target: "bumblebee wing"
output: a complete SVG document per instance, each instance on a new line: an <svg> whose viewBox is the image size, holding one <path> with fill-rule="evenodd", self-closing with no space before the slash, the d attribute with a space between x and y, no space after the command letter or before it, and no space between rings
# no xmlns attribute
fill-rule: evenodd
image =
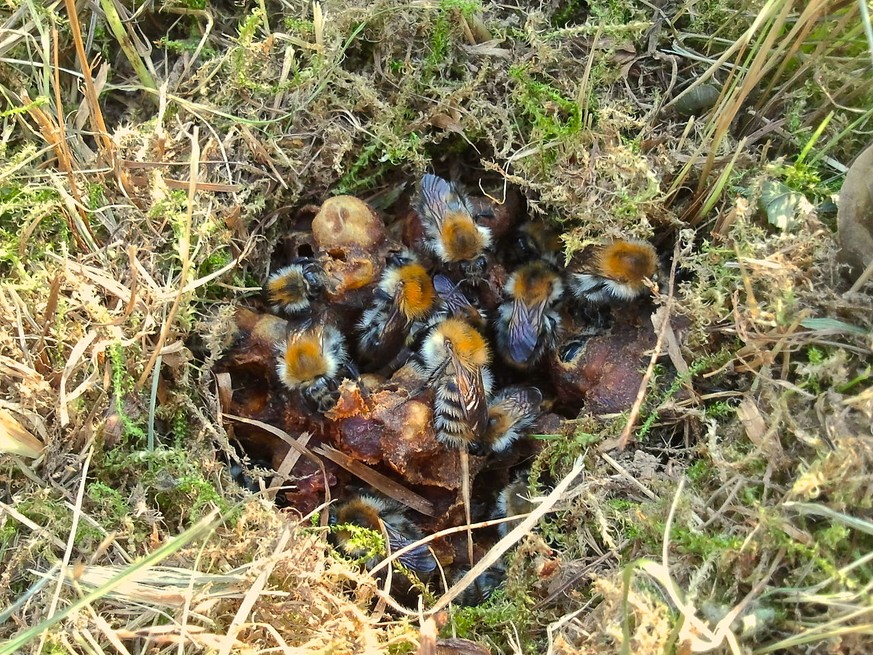
<svg viewBox="0 0 873 655"><path fill-rule="evenodd" d="M508 326L508 337L509 353L513 360L520 363L526 362L532 355L537 344L545 306L545 301L529 305L520 300L514 300Z"/></svg>
<svg viewBox="0 0 873 655"><path fill-rule="evenodd" d="M464 200L457 191L453 184L440 177L426 173L422 178L415 208L423 220L432 224L439 226L442 222L444 216L449 213L462 211L469 214L469 208Z"/></svg>
<svg viewBox="0 0 873 655"><path fill-rule="evenodd" d="M366 354L377 359L384 357L391 357L402 347L404 322L399 309L394 302L387 309L384 320L376 333L376 337L373 344L374 348L374 352Z"/></svg>
<svg viewBox="0 0 873 655"><path fill-rule="evenodd" d="M414 548L410 551L400 556L398 560L402 565L419 575L424 575L433 573L436 569L436 563L430 551L426 545L421 545ZM403 535L388 523L384 523L386 531L388 535L389 547L392 553L414 543Z"/></svg>
<svg viewBox="0 0 873 655"><path fill-rule="evenodd" d="M476 312L474 307L460 289L460 283L456 284L452 282L449 278L441 274L434 275L433 281L435 290L444 303L449 315L454 316L466 315L470 312Z"/></svg>
<svg viewBox="0 0 873 655"><path fill-rule="evenodd" d="M483 377L481 368L467 369L452 352L453 367L456 373L456 377L464 420L470 428L473 435L480 439L487 429L488 421L488 411Z"/></svg>
<svg viewBox="0 0 873 655"><path fill-rule="evenodd" d="M433 276L433 283L435 290L440 297L446 300L456 295L460 283L456 284L451 281L448 277L440 273Z"/></svg>
<svg viewBox="0 0 873 655"><path fill-rule="evenodd" d="M520 416L526 416L538 414L543 397L541 391L534 387L513 387L505 389L500 398L491 406L511 415Z"/></svg>

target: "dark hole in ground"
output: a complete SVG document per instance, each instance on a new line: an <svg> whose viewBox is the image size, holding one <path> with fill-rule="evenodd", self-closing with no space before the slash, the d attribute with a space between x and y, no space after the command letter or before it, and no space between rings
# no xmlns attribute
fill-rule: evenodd
<svg viewBox="0 0 873 655"><path fill-rule="evenodd" d="M279 428L293 438L308 432L310 452L328 446L423 498L432 509L428 512L404 512L423 535L465 524L458 452L437 441L434 434L434 381L411 372L409 362L421 358L422 345L438 327L424 326L395 357L363 366L367 349L359 343L362 317L385 293L377 288L397 257L411 250L431 275L444 274L487 319L480 329L492 352L493 398L507 388L536 387L544 400L513 446L503 452L471 449L470 466L472 481L471 516L475 522L495 517L498 494L527 470L546 443L529 435L573 436L572 421L584 409L599 415L627 411L635 399L655 336L650 319L654 304L647 296L628 303L593 303L580 301L567 293L552 309L561 329L538 363L524 368L512 364L498 342L495 325L511 274L532 259L547 261L568 284L562 253L536 251L533 255L518 247L535 221L528 214L526 201L518 190L510 188L502 206L478 195L480 186L494 197L503 197L503 181L483 176L481 182L470 159L437 167L449 180L458 176L469 194L470 213L491 230L494 243L479 277L470 277L460 265L444 264L420 244L428 236L416 211L412 184L376 216L365 207L360 218L348 202L331 215L326 202L318 216L309 205L282 218L289 227L273 252L272 270L280 270L298 257L312 258L322 267L328 281L326 295L313 296L311 309L298 316L277 315L264 298L237 312L238 339L215 368L230 375L233 389L226 412L259 420ZM344 338L360 376L332 386L339 401L323 416L312 410L304 392L284 386L277 370L285 338L322 322L335 325ZM363 489L362 480L334 459L323 455L325 474L307 458L298 459L276 501L305 515L323 503L325 483L340 506ZM237 447L253 461L279 471L292 451L284 441L248 424L234 426ZM432 554L451 572L460 573L470 565L464 532L431 542ZM475 560L499 538L496 528L476 532ZM236 467L238 481L253 487L253 479L243 467Z"/></svg>

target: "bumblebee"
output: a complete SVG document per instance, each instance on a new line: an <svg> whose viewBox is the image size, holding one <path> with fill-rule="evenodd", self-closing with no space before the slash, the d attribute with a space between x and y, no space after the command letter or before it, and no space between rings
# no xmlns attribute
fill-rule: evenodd
<svg viewBox="0 0 873 655"><path fill-rule="evenodd" d="M488 404L488 425L482 442L493 452L502 452L509 448L536 420L539 415L543 396L539 389L532 387L511 386L503 389L494 396Z"/></svg>
<svg viewBox="0 0 873 655"><path fill-rule="evenodd" d="M475 218L477 214L471 202L454 184L434 175L426 174L422 178L418 192L413 201L413 206L422 221L426 236L425 245L445 264L462 264L465 271L469 274L482 274L487 263L485 252L492 243L491 229L477 224Z"/></svg>
<svg viewBox="0 0 873 655"><path fill-rule="evenodd" d="M490 361L490 351L482 335L469 324L458 319L447 319L433 328L421 345L420 356L422 373L436 389L434 408L434 426L438 440L448 446L458 448L468 447L478 441L484 436L488 423L487 401L492 385L492 377L487 365Z"/></svg>
<svg viewBox="0 0 873 655"><path fill-rule="evenodd" d="M546 351L553 347L557 339L560 319L554 308L563 293L564 286L555 268L541 259L524 265L512 274L506 284L505 292L510 299L499 307L496 325L496 336L498 351L510 365L520 368L527 368L536 363Z"/></svg>
<svg viewBox="0 0 873 655"><path fill-rule="evenodd" d="M293 391L299 391L306 402L322 413L326 412L335 404L337 397L337 379L344 370L348 370L349 360L342 334L333 326L315 325L309 324L289 333L285 341L279 345L276 369L280 380L285 387Z"/></svg>
<svg viewBox="0 0 873 655"><path fill-rule="evenodd" d="M536 506L530 499L526 473L519 476L501 490L498 496L494 518L503 518L527 514L534 510ZM498 530L501 536L505 536L518 525L519 521L508 521L498 525Z"/></svg>
<svg viewBox="0 0 873 655"><path fill-rule="evenodd" d="M381 535L383 524L388 538L388 548L392 553L421 539L422 534L414 523L404 515L404 506L395 501L371 495L361 495L351 499L340 506L331 518L335 525L333 534L338 547L344 554L357 559L365 559L364 564L368 571L373 568L383 559L383 554L372 554L355 537L354 531L345 526L356 526L375 531ZM397 561L421 579L425 580L435 572L437 566L435 559L426 545L421 545L400 556Z"/></svg>
<svg viewBox="0 0 873 655"><path fill-rule="evenodd" d="M610 244L586 248L582 254L582 261L572 272L570 287L574 295L594 303L606 303L616 301L630 301L644 294L647 290L646 280L653 278L658 268L658 258L654 247L646 241L634 240L616 240Z"/></svg>
<svg viewBox="0 0 873 655"><path fill-rule="evenodd" d="M425 322L434 310L437 299L432 280L424 267L410 254L394 255L383 274L375 293L374 305L365 311L357 326L359 351L362 356L372 361L389 360L401 350L408 335L413 335L425 327Z"/></svg>
<svg viewBox="0 0 873 655"><path fill-rule="evenodd" d="M538 259L544 259L554 266L559 266L559 257L563 250L563 246L557 232L544 222L531 220L524 223L516 229L504 240L502 250L504 262L512 266L517 266Z"/></svg>
<svg viewBox="0 0 873 655"><path fill-rule="evenodd" d="M268 299L276 313L300 314L311 309L312 301L321 295L325 288L325 274L319 263L310 258L301 257L294 260L289 265L278 270L270 276L265 287Z"/></svg>

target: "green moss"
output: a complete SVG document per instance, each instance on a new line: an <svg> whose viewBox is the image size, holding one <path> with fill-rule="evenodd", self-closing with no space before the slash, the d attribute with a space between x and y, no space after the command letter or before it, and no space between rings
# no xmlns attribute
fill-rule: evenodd
<svg viewBox="0 0 873 655"><path fill-rule="evenodd" d="M118 480L121 486L134 484L141 488L149 502L160 510L169 524L189 525L216 507L227 513L231 509L228 501L222 498L211 482L207 479L199 461L196 461L188 449L163 447L152 450L136 450L128 452L118 449L106 453L102 472L102 481L111 486L110 480Z"/></svg>
<svg viewBox="0 0 873 655"><path fill-rule="evenodd" d="M567 472L578 457L589 453L591 446L603 440L607 435L602 432L593 420L580 420L572 435L530 435L536 439L547 442L546 446L535 459L531 467L531 478L534 483L547 477L554 479L560 479Z"/></svg>
<svg viewBox="0 0 873 655"><path fill-rule="evenodd" d="M575 99L566 97L560 90L543 81L535 79L526 65L515 65L510 68L509 76L515 85L514 92L511 97L526 125L529 138L536 142L549 142L553 140L562 140L577 135L581 128L581 118L579 106Z"/></svg>
<svg viewBox="0 0 873 655"><path fill-rule="evenodd" d="M129 360L124 347L120 344L114 344L107 349L112 369L112 387L115 412L122 424L122 437L129 442L143 444L146 437L145 431L142 425L136 423L125 411L125 400L129 394L133 393L134 383L133 375L129 367Z"/></svg>
<svg viewBox="0 0 873 655"><path fill-rule="evenodd" d="M0 271L8 275L14 271L20 282L27 283L33 275L31 268L29 273L20 256L24 255L26 260L43 260L47 254L75 248L72 243L72 236L65 217L63 203L57 192L53 188L24 184L10 183L0 187ZM16 154L8 165L0 169L0 177L33 154L29 147ZM22 229L32 224L37 225L26 242L22 253Z"/></svg>
<svg viewBox="0 0 873 655"><path fill-rule="evenodd" d="M585 0L569 0L560 4L551 17L551 24L556 27L565 27L583 22L588 16L589 3Z"/></svg>
<svg viewBox="0 0 873 655"><path fill-rule="evenodd" d="M98 520L107 531L121 531L128 532L132 519L131 508L126 498L117 490L102 482L97 481L88 485L86 492L87 497L93 505L89 512L92 517Z"/></svg>
<svg viewBox="0 0 873 655"><path fill-rule="evenodd" d="M201 47L201 38L195 36L185 39L170 39L165 36L156 41L156 46L176 54L191 53L197 51L200 47L199 54L200 59L212 59L218 55L218 51L213 47L209 45L205 45Z"/></svg>
<svg viewBox="0 0 873 655"><path fill-rule="evenodd" d="M291 16L285 16L283 19L283 24L288 32L296 33L302 36L306 36L314 34L314 26L312 21Z"/></svg>
<svg viewBox="0 0 873 655"><path fill-rule="evenodd" d="M457 634L458 637L474 640L486 640L494 644L498 652L519 652L512 647L510 639L521 639L521 653L540 653L542 644L534 640L532 632L529 628L533 603L531 599L521 594L508 594L506 589L496 589L485 603L470 607L461 607L452 612L450 623L442 632L447 636Z"/></svg>
<svg viewBox="0 0 873 655"><path fill-rule="evenodd" d="M337 550L336 552L359 565L363 565L370 559L385 555L386 549L382 535L374 530L353 524L340 524L331 526L331 531L335 534L342 534L344 546L343 551ZM349 552L361 552L359 557L350 557Z"/></svg>
<svg viewBox="0 0 873 655"><path fill-rule="evenodd" d="M37 524L50 529L52 534L59 536L62 540L66 540L73 525L73 513L59 493L48 489L41 489L32 493L20 496L16 504L16 509L22 514L32 520ZM82 552L86 552L97 545L104 536L103 532L86 521L80 520L76 527L75 541L76 545ZM53 547L47 540L44 545L48 556L54 558L48 553Z"/></svg>

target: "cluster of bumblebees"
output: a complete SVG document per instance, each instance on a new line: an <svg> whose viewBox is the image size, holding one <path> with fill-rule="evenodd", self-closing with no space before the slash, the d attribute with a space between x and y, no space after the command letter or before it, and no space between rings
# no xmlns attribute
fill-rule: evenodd
<svg viewBox="0 0 873 655"><path fill-rule="evenodd" d="M588 308L630 301L646 293L659 265L656 251L647 241L621 240L587 249L567 267L558 262L555 237L530 221L512 231L507 248L499 247L476 206L456 184L429 173L422 178L411 203L423 227L423 238L391 255L367 306L363 309L353 335L345 335L329 320L330 308L321 311L327 279L318 258L300 257L274 273L266 284L267 298L275 311L292 319L293 327L277 351L276 370L282 384L315 411L325 413L335 405L342 378L359 378L359 369L390 373L407 364L415 368L424 388L433 389L433 429L438 440L448 447L482 455L504 452L527 432L539 416L544 394L535 386L512 384L496 389L491 363L498 360L520 380L530 376L557 345L562 330L561 303L571 303ZM361 526L386 535L392 552L422 537L399 503L364 492L338 506L332 516L337 544L351 557L363 557L370 569L380 560L356 545L355 530L344 526ZM481 306L476 289L493 256L513 267L502 291L502 301L490 315ZM508 517L531 511L525 479L519 476L499 494L492 517ZM399 558L405 569L426 582L437 568L431 552L424 545ZM474 604L499 578L499 572L491 571L467 601ZM503 534L512 523L502 523Z"/></svg>

